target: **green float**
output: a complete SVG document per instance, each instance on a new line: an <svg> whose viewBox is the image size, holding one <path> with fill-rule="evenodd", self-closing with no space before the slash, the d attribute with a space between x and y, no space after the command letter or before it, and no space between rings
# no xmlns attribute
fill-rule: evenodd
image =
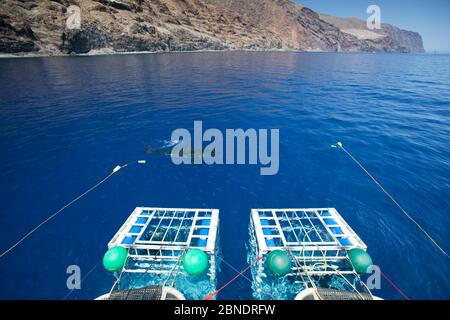
<svg viewBox="0 0 450 320"><path fill-rule="evenodd" d="M189 274L193 276L198 276L204 274L207 270L209 265L208 256L205 252L199 249L189 249L183 256L182 264L185 271Z"/></svg>
<svg viewBox="0 0 450 320"><path fill-rule="evenodd" d="M103 258L103 265L105 269L111 272L114 272L121 271L123 267L125 264L128 254L128 252L126 248L119 246L115 246L111 248L105 253L105 254Z"/></svg>
<svg viewBox="0 0 450 320"><path fill-rule="evenodd" d="M276 276L279 277L285 276L287 274L291 271L292 265L291 259L286 251L279 250L275 250L270 252L267 256L266 262L266 266L271 273Z"/></svg>
<svg viewBox="0 0 450 320"><path fill-rule="evenodd" d="M369 254L365 251L359 248L355 248L348 251L348 255L351 263L358 274L364 274L368 273L369 269L373 264L372 260Z"/></svg>

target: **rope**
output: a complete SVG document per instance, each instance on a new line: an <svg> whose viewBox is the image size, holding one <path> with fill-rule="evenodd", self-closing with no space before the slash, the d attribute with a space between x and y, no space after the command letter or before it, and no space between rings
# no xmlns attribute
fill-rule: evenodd
<svg viewBox="0 0 450 320"><path fill-rule="evenodd" d="M88 272L80 281L80 283L83 283L86 278L99 266L100 262L99 262L95 264ZM62 300L66 300L76 289L74 288L75 289L70 289L70 291L64 296Z"/></svg>
<svg viewBox="0 0 450 320"><path fill-rule="evenodd" d="M305 246L303 245L302 251L303 255L304 265L304 270L307 276L309 281L316 293L320 300L323 300L316 285L315 284L312 280L308 272L306 263ZM335 269L339 276L344 279L347 283L357 294L360 298L361 300L365 300L364 299L361 293L357 290L356 286L351 283L338 269ZM331 267L328 263L325 252L321 249L318 249L321 251L322 255L325 259L323 264L325 268ZM289 247L287 250L291 255L291 256L298 268L299 265L297 263L297 259L292 253ZM312 230L313 229L307 230L303 229L305 230L305 234L302 242L304 243L306 238L308 235ZM313 265L313 270L315 267L315 265ZM361 279L359 283L362 283Z"/></svg>
<svg viewBox="0 0 450 320"><path fill-rule="evenodd" d="M218 260L219 258L221 262L223 262L230 268L234 271L238 273L240 273L238 272L240 271L235 268L223 258L222 257L218 257ZM252 280L251 280L244 274L241 275L246 279L251 283L252 283Z"/></svg>
<svg viewBox="0 0 450 320"><path fill-rule="evenodd" d="M341 142L339 142L333 147L339 147L366 173L385 194L385 195L389 197L392 201L402 212L411 222L413 222L422 233L448 258L450 257L447 253L429 234L424 228L409 215L406 211L395 199L375 178L349 151L345 149Z"/></svg>
<svg viewBox="0 0 450 320"><path fill-rule="evenodd" d="M127 256L125 260L124 265L119 275L116 279L116 280L113 284L113 285L110 290L108 296L110 296L114 290L114 288L119 286L122 277L125 272L127 263L130 255L128 250ZM131 250L134 247L130 247ZM127 297L128 295L130 293L127 293ZM115 274L114 275L115 277Z"/></svg>
<svg viewBox="0 0 450 320"><path fill-rule="evenodd" d="M361 300L364 300L364 298L361 293L357 290L356 286L349 281L337 268L336 271L338 274L338 275L342 277L346 282L357 294ZM359 282L362 283L362 281Z"/></svg>
<svg viewBox="0 0 450 320"><path fill-rule="evenodd" d="M312 280L307 270L306 259L305 251L305 247L304 246L302 251L303 255L304 265L304 270L310 282L310 283L315 291L320 300L324 300L322 296L320 294L318 289L316 285Z"/></svg>
<svg viewBox="0 0 450 320"><path fill-rule="evenodd" d="M146 274L151 270L147 269L137 277L132 282L129 289L124 290L126 293L125 300L127 299L134 286L141 280L143 279ZM124 265L119 276L114 283L109 293L110 296L113 291L115 290L113 289L119 286L122 276L125 272L126 271L125 267L127 263L129 258L129 254L128 254ZM182 257L185 254L186 248L183 248L183 253L179 255L176 264L172 269L169 274L163 286L167 284L169 279L176 268L180 266L180 262ZM163 244L159 247L158 251L162 250L162 249L167 245ZM176 278L176 274L175 277L171 285L171 287L173 287L175 283ZM161 262L162 264L162 260L161 258ZM132 249L133 247L129 248Z"/></svg>
<svg viewBox="0 0 450 320"><path fill-rule="evenodd" d="M306 230L304 227L303 229L305 233L302 241L303 245L302 250L303 257L304 267L303 269L306 274L309 281L311 285L319 299L320 300L324 300L322 296L321 296L317 287L313 280L308 272L306 263L305 246L305 242L306 238L312 230L313 229ZM294 260L296 261L296 259L294 256ZM287 251L290 252L290 250Z"/></svg>
<svg viewBox="0 0 450 320"><path fill-rule="evenodd" d="M240 272L234 277L213 293L207 295L204 299L205 300L211 300L221 291L241 276L249 269L254 265L260 260L263 258L260 256L258 256L253 262Z"/></svg>
<svg viewBox="0 0 450 320"><path fill-rule="evenodd" d="M177 270L177 271L171 284L171 286L172 288L175 284L178 272L178 270L181 264L179 263L181 262L184 255L185 255L186 251L187 248L184 248L182 253L179 255L176 263L170 272L166 280L165 281L163 286L165 287L169 281L173 273Z"/></svg>
<svg viewBox="0 0 450 320"><path fill-rule="evenodd" d="M412 300L404 293L403 292L403 291L398 288L387 276L380 270L380 273L396 291L400 294L407 300Z"/></svg>
<svg viewBox="0 0 450 320"><path fill-rule="evenodd" d="M141 280L142 280L147 273L151 269L148 269L143 272L137 277L134 278L136 279L131 279L130 282L129 289L124 290L122 290L126 292L125 300L126 300L133 289L139 282ZM123 275L126 271L127 262L130 257L130 250L134 248L132 245L129 249L127 257L123 267L119 276L115 282L114 283L109 293L110 296L116 287L117 287L119 291L119 286ZM158 251L162 249L164 245L163 244L159 247Z"/></svg>
<svg viewBox="0 0 450 320"><path fill-rule="evenodd" d="M122 276L125 271L125 266L128 261L129 257L129 254L127 254L127 256L125 260L124 266L109 292L109 294L110 296L112 292L115 287L120 281ZM81 280L82 283L102 262L99 262L93 266L89 271ZM71 289L66 296L64 296L63 300L65 300L72 294L75 289Z"/></svg>
<svg viewBox="0 0 450 320"><path fill-rule="evenodd" d="M116 166L112 172L93 186L74 199L52 214L39 224L32 229L15 243L0 255L0 259L13 250L25 240L35 232L67 208L101 185L117 172L122 169L132 164L138 163L142 164L146 162L143 160L139 160L120 166Z"/></svg>

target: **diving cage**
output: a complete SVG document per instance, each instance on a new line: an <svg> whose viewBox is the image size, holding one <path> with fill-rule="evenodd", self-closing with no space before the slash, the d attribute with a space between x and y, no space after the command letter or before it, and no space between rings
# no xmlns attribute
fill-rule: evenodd
<svg viewBox="0 0 450 320"><path fill-rule="evenodd" d="M122 270L116 274L116 280L110 292L97 299L122 300L197 300L202 299L208 294L215 291L217 283L216 279L218 248L219 209L182 209L137 207L114 236L108 244L108 248L119 246L128 249L128 255ZM182 259L187 250L195 248L207 253L209 265L207 272L201 275L193 276L187 273L183 268Z"/></svg>
<svg viewBox="0 0 450 320"><path fill-rule="evenodd" d="M310 209L251 209L250 229L250 246L248 261L253 261L257 257L262 257L252 268L252 286L254 298L260 300L322 300L366 300L379 299L374 297L352 265L348 255L348 250L358 248L366 251L367 247L361 239L345 221L335 208L312 208ZM268 254L275 250L285 251L292 261L290 271L282 277L273 275L267 267L266 261Z"/></svg>

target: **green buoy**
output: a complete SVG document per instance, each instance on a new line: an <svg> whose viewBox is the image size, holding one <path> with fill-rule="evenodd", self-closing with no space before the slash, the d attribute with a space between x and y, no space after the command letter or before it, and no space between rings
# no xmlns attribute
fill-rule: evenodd
<svg viewBox="0 0 450 320"><path fill-rule="evenodd" d="M291 270L292 265L290 256L285 252L287 251L278 250L274 250L269 253L266 260L266 265L272 274L279 277L284 276L290 272Z"/></svg>
<svg viewBox="0 0 450 320"><path fill-rule="evenodd" d="M350 259L351 263L358 274L366 274L369 270L369 269L373 264L372 260L369 254L365 251L361 249L357 248L348 251L348 255Z"/></svg>
<svg viewBox="0 0 450 320"><path fill-rule="evenodd" d="M182 262L184 270L189 274L193 276L197 276L205 273L209 266L208 255L203 251L199 249L190 249L184 254Z"/></svg>
<svg viewBox="0 0 450 320"><path fill-rule="evenodd" d="M103 258L103 265L105 269L111 272L121 271L126 261L128 253L127 249L123 247L119 246L115 246L115 247L110 248L105 254Z"/></svg>

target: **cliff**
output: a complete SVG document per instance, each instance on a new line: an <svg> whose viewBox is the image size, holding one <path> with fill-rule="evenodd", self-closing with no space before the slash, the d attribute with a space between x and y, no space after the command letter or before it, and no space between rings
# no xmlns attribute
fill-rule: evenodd
<svg viewBox="0 0 450 320"><path fill-rule="evenodd" d="M93 50L108 52L211 50L290 50L311 51L424 52L420 34L403 30L384 23L381 30L373 31L366 30L364 21L353 19L342 19L320 14L288 0L52 0L29 1L25 0L1 0L0 5L0 53L54 55L87 53ZM81 8L81 28L76 30L67 29L66 24L69 14L66 9L73 4Z"/></svg>

